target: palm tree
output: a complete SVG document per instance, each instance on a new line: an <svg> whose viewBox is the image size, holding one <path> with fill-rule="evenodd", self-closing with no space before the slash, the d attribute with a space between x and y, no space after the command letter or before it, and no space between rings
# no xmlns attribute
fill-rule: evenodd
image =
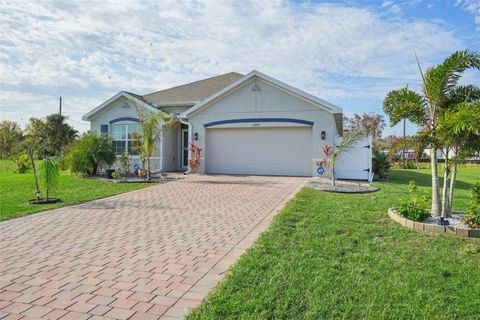
<svg viewBox="0 0 480 320"><path fill-rule="evenodd" d="M47 156L40 164L38 168L38 172L39 178L46 192L46 196L45 198L48 203L49 199L52 192L56 191L59 183L59 173L58 166L55 160Z"/></svg>
<svg viewBox="0 0 480 320"><path fill-rule="evenodd" d="M431 144L432 198L431 214L434 216L440 216L441 212L440 199L440 192L437 165L437 158L436 154L439 144L437 137L438 122L440 117L445 110L447 106L451 105L461 92L466 91L472 91L470 86L457 86L458 82L465 71L473 68L480 69L480 54L467 50L455 52L442 63L433 67L428 68L425 72L422 71L417 56L415 55L422 81L422 95L406 88L392 91L388 93L384 101L384 111L390 118L391 126L396 124L405 117L414 123L424 127L426 131L430 134Z"/></svg>
<svg viewBox="0 0 480 320"><path fill-rule="evenodd" d="M150 159L155 151L157 142L160 138L161 131L165 128L174 127L178 125L178 119L167 113L161 110L146 115L142 110L143 107L139 106L136 102L133 102L138 115L140 119L141 137L141 144L139 148L141 155L145 158L147 166L146 175L147 173L147 180L151 180L151 170Z"/></svg>
<svg viewBox="0 0 480 320"><path fill-rule="evenodd" d="M476 154L480 152L480 95L475 103L464 102L450 107L441 117L439 123L439 127L442 131L442 140L447 149L453 151L453 157L450 159L448 152L446 154L446 160L451 160L451 169L448 166L445 171L444 191L443 193L445 198L442 203L442 210L446 210L446 215L450 215L452 211L455 184L456 180L458 163L463 159ZM448 174L451 170L450 185L448 185ZM446 198L447 192L449 197Z"/></svg>

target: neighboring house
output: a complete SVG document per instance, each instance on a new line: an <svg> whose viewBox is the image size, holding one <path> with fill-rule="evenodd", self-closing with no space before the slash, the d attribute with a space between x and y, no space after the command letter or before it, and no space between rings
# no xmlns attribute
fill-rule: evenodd
<svg viewBox="0 0 480 320"><path fill-rule="evenodd" d="M188 145L190 141L203 149L199 173L222 174L238 174L318 176L315 163L324 156L321 151L321 147L327 144L334 145L339 143L342 132L342 110L336 106L257 71L253 71L244 76L233 72L148 94L143 96L123 91L109 99L85 115L83 119L91 122L91 130L110 134L117 155L128 149L135 163L139 157L135 154L136 136L131 133L139 130L139 119L135 105L143 108L145 112L155 112L160 109L177 117L182 124L180 127L165 128L162 132L152 163L152 170L171 171L186 170L189 156ZM368 179L371 168L371 151L368 140L364 140L353 157L344 156L338 163L336 173L341 178Z"/></svg>

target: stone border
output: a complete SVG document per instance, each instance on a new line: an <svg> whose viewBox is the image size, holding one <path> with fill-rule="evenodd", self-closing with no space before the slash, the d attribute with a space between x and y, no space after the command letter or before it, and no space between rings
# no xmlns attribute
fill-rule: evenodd
<svg viewBox="0 0 480 320"><path fill-rule="evenodd" d="M391 208L388 210L388 214L391 219L405 227L424 233L433 234L445 234L443 233L453 234L457 236L471 238L480 238L480 229L470 229L458 228L454 226L444 226L413 221L401 216L397 214L395 209Z"/></svg>

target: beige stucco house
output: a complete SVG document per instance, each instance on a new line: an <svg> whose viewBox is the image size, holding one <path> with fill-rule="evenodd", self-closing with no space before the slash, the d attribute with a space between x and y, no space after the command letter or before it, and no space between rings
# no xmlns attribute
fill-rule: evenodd
<svg viewBox="0 0 480 320"><path fill-rule="evenodd" d="M233 72L144 95L139 95L124 91L120 92L85 115L82 120L90 121L92 130L110 134L116 153L120 154L127 150L131 155L133 162L140 160L135 153L135 135L130 134L139 129L138 107L144 108L142 112L157 112L161 110L171 114L182 123L175 128L164 128L161 132L152 164L152 169L160 171L175 171L186 170L189 156L188 145L190 141L203 149L199 173L218 174L240 174L318 176L316 162L324 156L321 151L321 147L327 144L333 145L338 144L342 134L342 109L334 105L255 70L245 75ZM360 150L362 155L355 155L355 161L349 161L347 157L340 161L337 174L346 178L368 179L371 168L371 152ZM358 157L366 158L361 161Z"/></svg>

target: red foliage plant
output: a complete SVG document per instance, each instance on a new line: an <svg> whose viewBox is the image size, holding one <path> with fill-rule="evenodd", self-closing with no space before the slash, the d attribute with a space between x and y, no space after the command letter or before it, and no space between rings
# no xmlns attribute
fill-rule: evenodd
<svg viewBox="0 0 480 320"><path fill-rule="evenodd" d="M200 157L202 149L197 145L193 143L189 143L189 149L191 152L191 159L188 160L188 166L192 173L196 173L200 164Z"/></svg>
<svg viewBox="0 0 480 320"><path fill-rule="evenodd" d="M326 169L328 165L328 158L329 160L332 154L333 154L334 150L332 145L327 144L321 148L322 152L326 155L326 159L324 158L316 162L316 165L319 167Z"/></svg>
<svg viewBox="0 0 480 320"><path fill-rule="evenodd" d="M322 147L322 152L328 157L330 157L333 153L334 152L333 147L333 146L328 144Z"/></svg>

